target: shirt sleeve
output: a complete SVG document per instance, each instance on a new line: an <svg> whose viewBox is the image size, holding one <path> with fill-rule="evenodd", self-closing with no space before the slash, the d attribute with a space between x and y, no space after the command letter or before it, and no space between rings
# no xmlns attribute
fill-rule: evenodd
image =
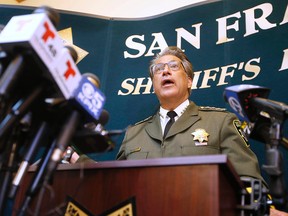
<svg viewBox="0 0 288 216"><path fill-rule="evenodd" d="M229 159L239 176L246 176L255 178L260 179L267 185L263 179L261 174L257 157L254 152L250 148L250 146L246 138L239 125L239 121L235 114L231 113L227 113L224 119L223 124L221 129L220 140L221 149L222 153L227 154Z"/></svg>

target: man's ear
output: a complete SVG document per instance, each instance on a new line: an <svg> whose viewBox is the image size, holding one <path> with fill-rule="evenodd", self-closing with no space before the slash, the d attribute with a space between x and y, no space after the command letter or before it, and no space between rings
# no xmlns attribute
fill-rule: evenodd
<svg viewBox="0 0 288 216"><path fill-rule="evenodd" d="M188 77L188 88L191 89L192 85L192 78L190 77Z"/></svg>

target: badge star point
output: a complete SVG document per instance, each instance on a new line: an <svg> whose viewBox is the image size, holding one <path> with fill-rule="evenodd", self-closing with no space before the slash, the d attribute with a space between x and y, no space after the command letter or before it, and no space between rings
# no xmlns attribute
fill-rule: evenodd
<svg viewBox="0 0 288 216"><path fill-rule="evenodd" d="M204 130L206 129L196 129L195 132L190 133L192 134L194 138L193 139L194 141L198 141L200 144L206 142L208 142L208 138L209 134Z"/></svg>

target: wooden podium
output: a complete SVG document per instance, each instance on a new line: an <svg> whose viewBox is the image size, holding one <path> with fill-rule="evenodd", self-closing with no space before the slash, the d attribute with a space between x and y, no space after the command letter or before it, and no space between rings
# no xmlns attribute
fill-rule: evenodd
<svg viewBox="0 0 288 216"><path fill-rule="evenodd" d="M44 198L41 206L41 214L56 208L63 204L68 196L70 197L93 215L145 216L178 216L182 215L203 216L212 216L238 215L236 205L240 203L240 194L242 186L240 181L226 155L213 155L209 156L200 156L156 159L121 161L111 161L87 164L63 164L59 165L57 170L54 174L51 190L46 190ZM18 210L24 198L26 190L33 176L33 168L25 177L15 199L14 210ZM121 204L129 200L133 200L134 213L122 210L125 213L109 214L101 214L115 208ZM33 210L38 199L37 195L33 200L30 210Z"/></svg>

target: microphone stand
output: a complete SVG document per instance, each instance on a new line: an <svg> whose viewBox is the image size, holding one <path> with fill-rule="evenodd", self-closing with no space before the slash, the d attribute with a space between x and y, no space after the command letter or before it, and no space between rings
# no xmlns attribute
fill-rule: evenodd
<svg viewBox="0 0 288 216"><path fill-rule="evenodd" d="M15 125L15 122L23 117L29 110L34 101L37 100L43 91L43 87L41 86L39 86L33 90L32 94L29 95L26 99L22 101L23 100L18 101L14 106L11 113L7 115L1 123L0 126L0 140L8 134ZM0 141L0 153L4 146L1 146L2 143Z"/></svg>
<svg viewBox="0 0 288 216"><path fill-rule="evenodd" d="M13 199L14 198L15 198L19 185L20 185L24 175L25 175L28 168L30 164L41 144L43 140L44 139L48 129L48 125L46 122L42 122L37 132L26 153L22 162L21 163L15 176L12 183L12 186L9 193L9 198Z"/></svg>
<svg viewBox="0 0 288 216"><path fill-rule="evenodd" d="M284 116L271 116L271 124L269 134L270 132L270 141L266 145L266 163L262 167L265 172L269 175L269 191L272 196L273 201L274 205L279 208L283 208L287 204L286 189L284 178L284 174L283 157L282 153L278 150L282 139L281 134Z"/></svg>
<svg viewBox="0 0 288 216"><path fill-rule="evenodd" d="M37 194L42 184L44 177L45 172L47 167L50 160L50 158L56 146L56 141L53 141L49 148L48 146L46 150L44 153L40 163L37 168L37 170L25 194L25 198L22 203L18 212L17 211L17 216L24 216L26 215L26 211L29 206L30 202L31 202L33 197Z"/></svg>
<svg viewBox="0 0 288 216"><path fill-rule="evenodd" d="M5 209L6 199L8 191L7 190L11 181L12 175L12 169L14 162L16 149L17 147L17 142L14 141L16 140L11 140L9 139L6 144L7 144L5 154L3 157L5 159L6 163L3 163L2 166L0 173L1 173L0 178L1 178L0 183L1 183L0 194L0 215L4 215Z"/></svg>
<svg viewBox="0 0 288 216"><path fill-rule="evenodd" d="M20 80L25 64L25 60L23 55L19 54L10 62L8 66L0 80L0 103L1 111L1 118L4 112L7 107L7 101L11 96L11 90L19 83L21 79Z"/></svg>
<svg viewBox="0 0 288 216"><path fill-rule="evenodd" d="M44 154L46 156L42 160L34 179L27 192L26 191L26 196L17 215L18 216L24 216L27 209L33 197L38 193L39 189L41 189L40 194L43 194L57 167L62 158L64 152L72 138L80 121L80 114L76 111L72 111L58 138L52 144L48 150L48 152ZM40 207L41 202L38 202L39 206L36 205L35 215L39 215ZM37 201L41 201L41 198Z"/></svg>
<svg viewBox="0 0 288 216"><path fill-rule="evenodd" d="M4 161L2 166L5 167L1 169L2 179L1 179L0 200L0 215L4 215L5 208L6 208L5 204L10 200L6 199L8 198L8 192L11 182L14 171L14 170L17 166L17 153L19 148L23 143L26 139L27 131L23 131L22 129L22 125L20 125L14 129L10 137L7 137L6 145L6 149L4 153L3 154L3 158L5 159L6 163Z"/></svg>
<svg viewBox="0 0 288 216"><path fill-rule="evenodd" d="M271 121L269 131L269 136L266 141L266 159L267 164L264 164L262 167L270 177L269 182L270 191L274 204L280 208L284 207L287 203L286 186L285 186L283 166L283 156L279 149L280 144L283 140L282 135L282 127L284 122L288 116L288 105L280 102L275 101L257 97L251 99L252 105L256 107L260 113L269 115Z"/></svg>

